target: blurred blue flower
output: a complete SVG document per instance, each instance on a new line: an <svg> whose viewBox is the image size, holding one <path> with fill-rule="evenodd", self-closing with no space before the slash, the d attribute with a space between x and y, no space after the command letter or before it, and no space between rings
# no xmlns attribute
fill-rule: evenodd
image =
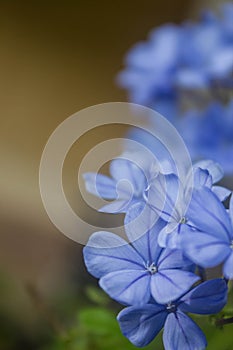
<svg viewBox="0 0 233 350"><path fill-rule="evenodd" d="M135 346L140 347L146 346L153 340L164 326L163 339L165 349L170 350L184 349L195 350L203 350L207 344L205 336L199 327L194 323L192 319L185 314L187 312L204 315L218 313L225 305L227 301L227 286L225 281L221 279L216 279L202 283L190 291L185 294L178 300L173 299L165 305L158 304L152 301L148 304L141 306L133 306L123 309L119 314L117 318L122 332Z"/></svg>
<svg viewBox="0 0 233 350"><path fill-rule="evenodd" d="M130 244L115 234L108 232L96 232L90 238L87 245L84 249L84 260L88 270L91 274L100 279L99 284L112 298L123 304L130 305L142 305L148 302L153 297L158 303L166 303L179 297L189 289L200 278L193 273L193 265L189 259L185 258L180 250L163 249L158 244L157 240L158 234L164 226L164 222L156 216L149 210L144 211L144 205L137 204L129 210L126 216L125 223L125 230ZM145 224L141 229L140 220L146 220L147 230L145 234Z"/></svg>
<svg viewBox="0 0 233 350"><path fill-rule="evenodd" d="M218 264L223 263L223 274L228 279L233 279L233 198L231 196L229 214L217 196L208 188L204 188L200 189L194 189L191 202L187 214L188 217L190 217L192 222L195 227L195 233L192 228L187 229L185 234L181 238L181 245L187 256L194 262L205 268L217 266Z"/></svg>
<svg viewBox="0 0 233 350"><path fill-rule="evenodd" d="M192 159L200 159L205 158L212 159L220 164L223 168L226 174L233 173L233 100L231 100L229 104L225 106L217 102L212 102L207 109L201 111L195 110L187 112L185 116L179 121L179 130L182 135L191 155Z"/></svg>
<svg viewBox="0 0 233 350"><path fill-rule="evenodd" d="M233 70L233 4L229 3L222 7L222 16L216 17L212 12L205 12L202 17L199 23L186 22L179 26L168 24L155 29L150 33L148 41L137 44L130 50L126 58L126 68L118 75L118 83L128 90L130 101L148 106L156 110L168 118L172 120L179 114L179 108L186 104L187 96L182 99L183 91L203 90L209 88L215 88L221 86L228 88L233 86L233 80L232 76Z"/></svg>

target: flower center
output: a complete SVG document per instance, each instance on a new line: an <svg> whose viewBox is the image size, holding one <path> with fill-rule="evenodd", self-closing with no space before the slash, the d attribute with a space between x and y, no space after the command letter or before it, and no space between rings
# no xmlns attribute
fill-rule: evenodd
<svg viewBox="0 0 233 350"><path fill-rule="evenodd" d="M230 247L233 251L233 239L230 244Z"/></svg>
<svg viewBox="0 0 233 350"><path fill-rule="evenodd" d="M148 271L152 274L158 273L156 272L158 271L157 267L154 262L150 264L148 261L147 264L145 266Z"/></svg>
<svg viewBox="0 0 233 350"><path fill-rule="evenodd" d="M185 224L187 221L188 220L184 217L183 216L180 220L180 224Z"/></svg>
<svg viewBox="0 0 233 350"><path fill-rule="evenodd" d="M169 303L168 303L166 308L168 312L175 312L177 308L175 304Z"/></svg>

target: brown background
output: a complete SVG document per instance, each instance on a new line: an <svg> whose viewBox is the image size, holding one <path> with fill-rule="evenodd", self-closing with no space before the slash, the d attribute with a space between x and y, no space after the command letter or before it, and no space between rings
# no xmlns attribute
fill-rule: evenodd
<svg viewBox="0 0 233 350"><path fill-rule="evenodd" d="M1 117L0 140L1 178L0 187L0 223L1 227L0 264L1 275L8 280L9 289L3 291L1 303L5 305L7 314L16 315L23 327L33 326L36 316L24 286L28 283L33 283L44 294L59 293L60 288L70 288L70 276L83 267L81 259L77 259L81 254L81 247L58 232L50 222L42 205L38 183L38 172L40 159L43 148L50 134L67 117L85 107L104 102L126 100L125 94L115 84L115 76L122 67L123 57L129 48L138 41L146 39L148 31L155 26L167 22L179 22L196 11L199 4L188 0L166 1L155 0L113 1L0 1L0 107Z"/></svg>

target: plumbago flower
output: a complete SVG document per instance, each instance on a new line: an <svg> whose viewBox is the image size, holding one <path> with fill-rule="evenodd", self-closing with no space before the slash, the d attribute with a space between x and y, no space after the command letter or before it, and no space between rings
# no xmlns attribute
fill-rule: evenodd
<svg viewBox="0 0 233 350"><path fill-rule="evenodd" d="M225 173L229 174L233 172L233 98L228 105L223 105L218 102L212 102L208 107L202 111L194 110L188 111L180 121L178 128L184 139L191 155L192 159L196 159L207 158L212 159L219 163L224 169Z"/></svg>
<svg viewBox="0 0 233 350"><path fill-rule="evenodd" d="M101 208L98 211L109 213L126 213L128 209L138 202L145 202L145 192L149 185L157 176L159 172L163 171L167 173L172 173L174 171L174 166L170 163L162 160L158 163L155 159L155 157L151 152L145 151L139 151L137 152L125 152L117 158L111 161L109 168L111 177L91 172L83 174L85 184L87 191L101 198L114 200Z"/></svg>
<svg viewBox="0 0 233 350"><path fill-rule="evenodd" d="M165 223L145 207L139 203L130 209L126 216L125 223L125 230L130 244L118 236L109 232L97 232L92 235L87 245L84 249L84 260L88 270L91 274L100 279L99 284L111 297L121 303L128 305L145 305L152 297L159 303L166 303L179 297L189 289L200 278L193 273L193 265L191 261L184 257L181 250L164 249L159 246L157 240L158 234L163 227ZM140 225L141 220L145 221L142 229ZM146 223L148 229L144 231Z"/></svg>
<svg viewBox="0 0 233 350"><path fill-rule="evenodd" d="M186 349L201 350L205 348L207 344L205 336L199 327L194 323L190 317L186 315L186 312L197 314L205 315L218 313L225 305L227 301L227 286L225 281L221 279L215 279L203 283L192 289L176 300L163 305L159 304L154 301L142 306L131 306L124 309L120 312L117 318L122 332L135 346L140 347L148 345L160 331L164 326L163 339L165 349L169 350Z"/></svg>
<svg viewBox="0 0 233 350"><path fill-rule="evenodd" d="M214 186L214 183L219 181L223 176L223 172L217 163L210 161L203 161L195 164L188 175L184 183L181 183L179 179L175 174L171 174L163 176L159 174L150 185L147 190L147 203L151 208L157 212L159 216L165 220L168 224L159 232L158 241L161 247L180 248L180 239L182 235L186 234L186 230L195 229L189 210L190 203L192 202L192 190L196 188L197 189L208 188L217 195L220 200L223 201L230 195L231 191L221 186Z"/></svg>
<svg viewBox="0 0 233 350"><path fill-rule="evenodd" d="M223 262L223 274L228 279L233 279L233 196L231 196L229 213L215 194L207 188L197 189L193 191L192 200L189 207L187 215L191 217L192 223L196 226L195 233L193 228L189 227L181 239L181 244L186 255L193 261L197 263L204 268L209 267L213 267Z"/></svg>
<svg viewBox="0 0 233 350"><path fill-rule="evenodd" d="M128 204L124 221L125 231L128 241L110 232L97 232L92 235L83 251L85 264L89 272L99 279L99 285L110 297L128 307L119 313L117 318L123 334L135 345L140 347L149 344L164 326L163 338L165 350L175 350L179 349L200 350L204 349L207 344L206 339L200 328L186 314L187 312L205 315L218 313L225 306L227 299L227 283L225 279L217 279L201 283L195 286L201 279L194 273L196 265L203 267L212 267L224 262L223 273L227 279L233 279L233 199L231 201L229 214L221 202L231 193L228 189L213 184L223 177L222 169L214 162L209 160L196 163L182 182L174 173L165 174L155 171L153 176L145 177L148 182L142 181L142 187L138 187L138 182L134 183L133 189L140 188L140 194ZM130 172L129 180L135 179L132 174L137 174L138 169L124 164ZM109 187L102 181L101 190L109 194ZM139 170L144 174L142 165ZM122 165L116 161L115 165Z"/></svg>
<svg viewBox="0 0 233 350"><path fill-rule="evenodd" d="M232 77L233 67L233 29L232 25L233 17L233 6L230 2L222 7L222 16L216 17L212 12L205 12L200 23L186 22L179 26L168 24L152 31L147 42L136 44L128 54L126 58L126 69L118 76L118 83L129 91L130 101L148 106L157 110L171 120L178 114L177 109L179 105L183 104L182 96L184 91L202 90L208 88L222 87L227 88L232 87L233 81Z"/></svg>
<svg viewBox="0 0 233 350"><path fill-rule="evenodd" d="M112 213L125 213L129 207L138 202L143 200L143 194L148 185L148 181L158 172L157 165L153 164L153 167L145 155L141 156L141 154L135 158L134 154L125 152L117 158L111 161L110 166L110 177L100 174L92 173L90 172L83 175L87 191L99 197L114 200L100 209L101 212ZM140 158L144 160L144 162L140 160Z"/></svg>

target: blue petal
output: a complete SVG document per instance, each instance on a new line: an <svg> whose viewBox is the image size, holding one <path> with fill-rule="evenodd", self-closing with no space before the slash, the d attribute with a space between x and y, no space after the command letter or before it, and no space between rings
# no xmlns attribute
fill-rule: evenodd
<svg viewBox="0 0 233 350"><path fill-rule="evenodd" d="M215 194L219 199L222 203L224 201L230 196L231 192L230 190L224 187L220 186L213 186L212 189L213 193L215 193Z"/></svg>
<svg viewBox="0 0 233 350"><path fill-rule="evenodd" d="M163 220L169 221L170 217L171 216L179 220L182 210L183 206L183 190L182 186L179 181L177 176L174 174L162 175L164 174L159 174L154 180L151 184L148 190L148 202L151 207L160 215Z"/></svg>
<svg viewBox="0 0 233 350"><path fill-rule="evenodd" d="M200 189L194 189L191 201L187 212L187 216L190 221L195 225L198 230L208 233L213 236L218 237L222 237L222 239L229 240L231 230L232 230L230 221L227 213L223 205L216 195L209 189L204 187Z"/></svg>
<svg viewBox="0 0 233 350"><path fill-rule="evenodd" d="M189 350L203 350L207 346L207 342L205 336L199 327L193 322L191 318L179 311L175 313L170 313L167 318L165 323L163 337L164 346L166 350L188 349Z"/></svg>
<svg viewBox="0 0 233 350"><path fill-rule="evenodd" d="M132 270L116 271L108 274L102 277L99 282L100 285L103 290L110 295L110 297L123 304L128 305L141 305L145 304L149 301L151 296L150 291L150 277L149 273L145 270L141 269L141 271L137 270Z"/></svg>
<svg viewBox="0 0 233 350"><path fill-rule="evenodd" d="M133 202L130 200L115 200L115 201L108 204L104 206L99 209L99 212L112 213L112 214L117 213L125 213L129 207L129 205L133 205Z"/></svg>
<svg viewBox="0 0 233 350"><path fill-rule="evenodd" d="M99 197L107 199L113 199L117 198L116 186L116 182L112 179L111 178L101 174L98 174L89 172L82 175L85 181L86 190L92 194L93 194Z"/></svg>
<svg viewBox="0 0 233 350"><path fill-rule="evenodd" d="M132 269L141 270L143 267L143 261L137 253L126 241L114 234L109 232L104 232L100 231L93 234L90 238L87 245L83 250L84 258L85 263L88 270L92 275L98 278L110 272L121 270Z"/></svg>
<svg viewBox="0 0 233 350"><path fill-rule="evenodd" d="M218 238L205 233L206 232L194 231L190 230L190 234L188 231L181 237L181 245L186 256L187 256L196 264L206 268L209 267L214 267L224 261L229 254L230 249L229 244L226 240L225 236Z"/></svg>
<svg viewBox="0 0 233 350"><path fill-rule="evenodd" d="M225 280L221 279L213 279L215 280L210 280L202 283L193 289L188 293L181 299L181 303L178 308L184 312L188 312L196 314L214 314L220 312L227 302L227 295L228 289Z"/></svg>
<svg viewBox="0 0 233 350"><path fill-rule="evenodd" d="M232 226L233 228L233 195L231 195L230 202L230 206L229 213L231 221ZM233 237L233 231L232 233L232 239Z"/></svg>
<svg viewBox="0 0 233 350"><path fill-rule="evenodd" d="M164 226L165 222L158 218L158 215L148 206L142 203L138 203L129 209L125 217L125 231L128 238L134 247L144 259L145 262L156 262L162 250L157 241L158 235L160 231Z"/></svg>
<svg viewBox="0 0 233 350"><path fill-rule="evenodd" d="M179 236L180 236L178 231L179 227L179 224L176 222L169 222L160 232L158 238L158 244L162 247L173 249L180 248Z"/></svg>
<svg viewBox="0 0 233 350"><path fill-rule="evenodd" d="M177 249L164 249L164 250L160 256L159 258L158 265L160 271L164 269L181 268L179 269L186 268L192 265L192 262L186 257L184 255L182 251Z"/></svg>
<svg viewBox="0 0 233 350"><path fill-rule="evenodd" d="M223 272L224 276L228 279L233 279L233 250L231 250L231 252L228 257L224 264L223 268Z"/></svg>
<svg viewBox="0 0 233 350"><path fill-rule="evenodd" d="M164 270L161 272L155 273L151 278L151 293L156 302L161 303L159 304L164 304L168 303L177 299L191 288L192 285L200 279L199 277L194 274L190 272L176 269L170 270Z"/></svg>
<svg viewBox="0 0 233 350"><path fill-rule="evenodd" d="M193 185L195 188L199 188L200 187L205 186L209 188L213 187L212 186L212 178L209 173L208 170L204 170L200 168L194 168L193 181Z"/></svg>
<svg viewBox="0 0 233 350"><path fill-rule="evenodd" d="M148 304L140 308L136 307L130 307L126 308L120 312L117 318L122 332L135 346L139 347L143 347L147 345L155 338L162 328L167 317L167 313L165 307L161 305L152 304Z"/></svg>
<svg viewBox="0 0 233 350"><path fill-rule="evenodd" d="M217 163L211 160L203 160L194 164L194 168L198 167L204 170L207 170L211 176L212 178L213 183L215 183L219 181L223 178L224 174L224 172L221 166Z"/></svg>
<svg viewBox="0 0 233 350"><path fill-rule="evenodd" d="M119 158L112 160L112 161L110 165L110 172L112 176L115 180L117 182L121 180L125 180L129 182L132 186L134 190L136 193L141 192L145 189L147 185L146 183L146 179L145 175L140 167L134 162L127 159Z"/></svg>

